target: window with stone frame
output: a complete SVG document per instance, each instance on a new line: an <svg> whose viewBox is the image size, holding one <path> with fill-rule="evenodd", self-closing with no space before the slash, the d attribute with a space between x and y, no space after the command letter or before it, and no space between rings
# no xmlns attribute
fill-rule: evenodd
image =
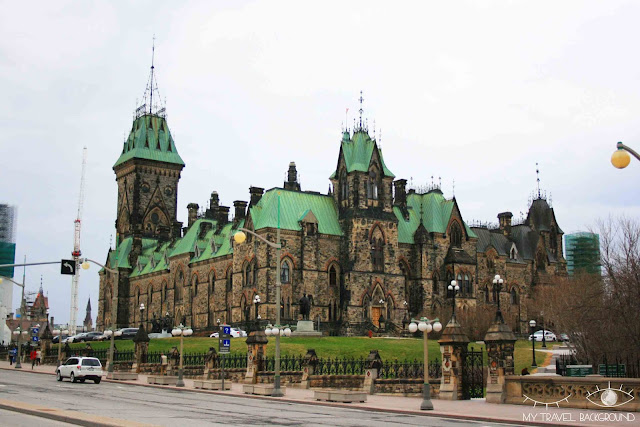
<svg viewBox="0 0 640 427"><path fill-rule="evenodd" d="M281 268L280 273L281 275L280 280L282 284L287 284L291 283L290 265L289 261L285 260L283 260L281 264Z"/></svg>
<svg viewBox="0 0 640 427"><path fill-rule="evenodd" d="M461 288L466 296L472 296L472 281L470 277L467 273L465 273L463 279L463 283L461 287Z"/></svg>
<svg viewBox="0 0 640 427"><path fill-rule="evenodd" d="M367 186L367 198L370 200L378 200L378 190L379 186L377 174L375 170L370 170L368 175Z"/></svg>
<svg viewBox="0 0 640 427"><path fill-rule="evenodd" d="M493 274L494 272L495 274L495 262L493 254L488 254L486 260L486 264L488 272Z"/></svg>
<svg viewBox="0 0 640 427"><path fill-rule="evenodd" d="M349 191L348 188L348 183L346 171L343 168L340 173L339 183L340 189L340 200L343 201L347 200Z"/></svg>
<svg viewBox="0 0 640 427"><path fill-rule="evenodd" d="M182 302L183 298L184 276L183 270L179 270L177 274L176 275L174 285L174 300L177 304L178 303Z"/></svg>
<svg viewBox="0 0 640 427"><path fill-rule="evenodd" d="M209 279L208 283L209 285L208 294L210 295L214 295L215 289L215 275L213 271L209 274Z"/></svg>
<svg viewBox="0 0 640 427"><path fill-rule="evenodd" d="M332 287L337 287L338 283L338 271L335 265L331 265L329 269L329 286Z"/></svg>
<svg viewBox="0 0 640 427"><path fill-rule="evenodd" d="M375 236L371 242L371 247L372 265L373 271L378 272L384 272L384 242L382 237L375 238Z"/></svg>
<svg viewBox="0 0 640 427"><path fill-rule="evenodd" d="M104 304L103 302L104 308L104 313L110 313L111 307L112 291L111 286L107 286L105 289L104 300Z"/></svg>
<svg viewBox="0 0 640 427"><path fill-rule="evenodd" d="M457 284L459 288L458 293L455 295L458 296L464 293L464 288L463 277L461 273L458 273L456 278Z"/></svg>
<svg viewBox="0 0 640 427"><path fill-rule="evenodd" d="M449 231L450 237L450 243L452 247L460 248L462 245L462 231L457 221L454 221L451 226Z"/></svg>
<svg viewBox="0 0 640 427"><path fill-rule="evenodd" d="M253 286L256 282L257 272L255 259L247 263L246 263L243 276L243 287L249 287Z"/></svg>
<svg viewBox="0 0 640 427"><path fill-rule="evenodd" d="M490 293L487 285L485 285L483 290L484 294L484 297L485 303L489 303L490 301Z"/></svg>
<svg viewBox="0 0 640 427"><path fill-rule="evenodd" d="M510 294L510 301L512 305L517 305L518 303L518 296L515 287L512 287Z"/></svg>
<svg viewBox="0 0 640 427"><path fill-rule="evenodd" d="M198 279L197 275L194 274L192 277L192 283L191 281L192 287L192 294L194 297L197 296L198 290Z"/></svg>
<svg viewBox="0 0 640 427"><path fill-rule="evenodd" d="M407 299L408 301L410 290L409 291L410 284L409 268L408 266L404 261L400 261L398 265L400 271L404 279L404 291L405 299Z"/></svg>
<svg viewBox="0 0 640 427"><path fill-rule="evenodd" d="M439 276L437 272L434 272L432 276L432 293L435 295L439 295L440 291Z"/></svg>
<svg viewBox="0 0 640 427"><path fill-rule="evenodd" d="M226 277L226 291L227 293L232 291L233 284L232 275L232 268L228 268L227 270Z"/></svg>
<svg viewBox="0 0 640 427"><path fill-rule="evenodd" d="M540 251L539 251L536 258L537 270L540 271L544 271L546 268L546 257L542 250Z"/></svg>

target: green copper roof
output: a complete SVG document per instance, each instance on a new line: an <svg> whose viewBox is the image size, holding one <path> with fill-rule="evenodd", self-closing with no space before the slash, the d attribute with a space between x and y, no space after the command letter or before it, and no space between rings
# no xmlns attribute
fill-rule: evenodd
<svg viewBox="0 0 640 427"><path fill-rule="evenodd" d="M391 177L395 175L386 167L381 149L377 147L376 141L371 139L367 132L363 130L357 130L351 138L348 132L344 132L341 143L341 147L348 173L353 171L368 172L374 149L377 149L384 173L384 176ZM336 176L334 171L332 177Z"/></svg>
<svg viewBox="0 0 640 427"><path fill-rule="evenodd" d="M338 219L338 213L332 197L316 193L292 191L276 188L266 192L260 200L258 204L250 209L251 216L255 230L263 228L277 228L278 222L278 194L280 198L280 228L297 231L301 230L300 220L311 209L318 221L318 233L343 236Z"/></svg>
<svg viewBox="0 0 640 427"><path fill-rule="evenodd" d="M111 268L132 268L129 262L129 254L131 250L133 241L132 237L127 237L118 245L116 249L109 251L108 266ZM154 239L142 238L142 244L143 254L150 249L154 248L156 244L156 240Z"/></svg>
<svg viewBox="0 0 640 427"><path fill-rule="evenodd" d="M445 233L450 220L454 205L453 200L446 200L441 192L434 191L424 194L409 194L407 197L407 209L410 217L406 221L400 208L395 205L394 212L398 220L398 239L399 243L414 243L413 237L420 223L420 217L422 214L422 223L428 232ZM465 224L464 224L467 235L474 238L477 237L475 233Z"/></svg>
<svg viewBox="0 0 640 427"><path fill-rule="evenodd" d="M160 116L147 114L139 117L134 120L130 134L125 142L121 155L113 166L115 167L131 159L136 158L159 161L172 164L185 165L178 153L166 122L165 118Z"/></svg>

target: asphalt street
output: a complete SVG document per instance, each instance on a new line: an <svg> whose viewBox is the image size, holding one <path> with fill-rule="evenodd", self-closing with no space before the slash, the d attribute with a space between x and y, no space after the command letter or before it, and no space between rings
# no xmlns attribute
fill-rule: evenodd
<svg viewBox="0 0 640 427"><path fill-rule="evenodd" d="M165 426L186 426L236 425L240 426L275 425L296 426L300 425L359 426L386 426L396 424L422 426L450 426L473 425L477 426L504 425L443 418L369 411L257 399L216 395L103 382L98 385L88 382L83 383L57 382L54 376L2 370L0 374L0 398L72 411Z"/></svg>
<svg viewBox="0 0 640 427"><path fill-rule="evenodd" d="M0 409L0 425L15 427L31 427L35 426L44 427L67 426L67 423L51 420L45 418L37 417L16 412Z"/></svg>

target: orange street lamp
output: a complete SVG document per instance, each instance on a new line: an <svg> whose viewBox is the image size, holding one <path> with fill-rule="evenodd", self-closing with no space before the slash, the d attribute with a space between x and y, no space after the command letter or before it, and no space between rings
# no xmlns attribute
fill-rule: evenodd
<svg viewBox="0 0 640 427"><path fill-rule="evenodd" d="M633 155L636 159L640 160L640 155L632 149L622 143L623 142L617 142L617 150L612 154L611 158L611 162L613 166L619 169L622 169L628 166L630 162L630 157L629 153Z"/></svg>

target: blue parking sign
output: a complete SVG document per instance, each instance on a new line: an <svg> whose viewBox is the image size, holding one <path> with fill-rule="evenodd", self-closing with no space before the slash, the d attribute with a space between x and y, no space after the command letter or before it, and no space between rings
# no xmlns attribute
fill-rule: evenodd
<svg viewBox="0 0 640 427"><path fill-rule="evenodd" d="M33 342L37 342L39 341L39 337L35 336L33 336L32 339Z"/></svg>

